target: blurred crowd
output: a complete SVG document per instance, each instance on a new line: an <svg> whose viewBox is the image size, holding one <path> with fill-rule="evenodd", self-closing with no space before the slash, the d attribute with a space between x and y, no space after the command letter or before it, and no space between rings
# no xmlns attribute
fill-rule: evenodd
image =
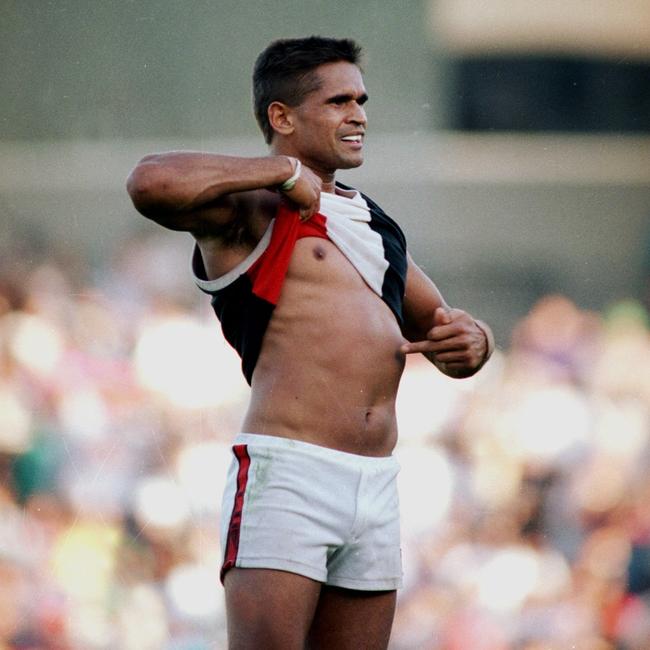
<svg viewBox="0 0 650 650"><path fill-rule="evenodd" d="M16 240L0 254L0 650L215 650L226 647L218 530L222 486L230 456L229 441L237 430L248 394L235 353L223 342L207 299L190 284L189 243L161 236L136 239L120 248L101 270L69 255L44 254ZM404 589L400 592L391 647L397 650L649 650L650 644L650 339L647 311L638 302L620 302L601 314L585 311L560 294L541 298L515 328L511 340L476 377L460 381L448 380L425 361L410 357L398 400L400 488L403 522Z"/></svg>

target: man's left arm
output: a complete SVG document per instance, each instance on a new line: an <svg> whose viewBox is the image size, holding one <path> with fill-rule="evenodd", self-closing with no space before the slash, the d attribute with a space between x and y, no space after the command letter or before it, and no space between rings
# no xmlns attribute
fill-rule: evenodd
<svg viewBox="0 0 650 650"><path fill-rule="evenodd" d="M415 263L409 255L404 302L404 320L403 333L409 342L401 346L401 352L407 354L421 352L443 373L453 378L464 378L473 375L487 362L495 347L493 335L488 325L474 318L463 310L449 307L435 285Z"/></svg>

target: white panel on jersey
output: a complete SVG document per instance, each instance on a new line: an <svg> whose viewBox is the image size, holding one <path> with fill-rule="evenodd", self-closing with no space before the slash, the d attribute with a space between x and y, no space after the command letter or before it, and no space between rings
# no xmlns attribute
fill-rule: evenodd
<svg viewBox="0 0 650 650"><path fill-rule="evenodd" d="M381 297L384 276L389 264L385 257L381 235L370 228L370 210L364 198L356 190L350 197L329 193L321 193L320 208L319 213L325 217L328 236L357 270L371 289Z"/></svg>

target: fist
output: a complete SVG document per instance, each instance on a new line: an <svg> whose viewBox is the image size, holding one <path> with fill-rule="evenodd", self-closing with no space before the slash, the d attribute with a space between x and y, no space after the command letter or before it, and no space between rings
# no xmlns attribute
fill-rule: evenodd
<svg viewBox="0 0 650 650"><path fill-rule="evenodd" d="M299 212L301 220L305 221L317 213L320 207L320 195L322 187L322 179L314 172L310 168L303 164L300 175L292 189L283 193L291 203L295 205Z"/></svg>
<svg viewBox="0 0 650 650"><path fill-rule="evenodd" d="M467 312L459 309L447 309L440 307L435 310L433 317L433 327L426 332L424 340L406 343L401 347L401 351L406 354L422 352L438 367L450 376L463 377L473 374L484 362L488 354L488 342L486 333Z"/></svg>

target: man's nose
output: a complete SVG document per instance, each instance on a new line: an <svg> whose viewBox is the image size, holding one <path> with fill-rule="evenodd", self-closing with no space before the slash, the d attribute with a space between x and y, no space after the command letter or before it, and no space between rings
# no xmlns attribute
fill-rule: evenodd
<svg viewBox="0 0 650 650"><path fill-rule="evenodd" d="M367 118L365 110L361 104L355 103L354 102L353 107L354 107L348 121L365 126L367 123Z"/></svg>

